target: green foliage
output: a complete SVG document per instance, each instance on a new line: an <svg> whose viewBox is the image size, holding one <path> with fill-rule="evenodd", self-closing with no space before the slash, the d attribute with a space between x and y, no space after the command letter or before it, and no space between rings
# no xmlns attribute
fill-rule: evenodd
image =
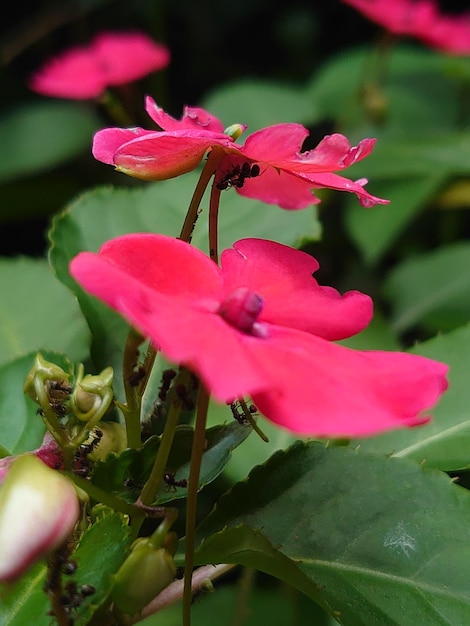
<svg viewBox="0 0 470 626"><path fill-rule="evenodd" d="M8 113L0 120L0 132L4 153L9 155L0 162L0 182L6 181L44 171L75 157L89 149L90 142L93 134L101 125L98 117L93 109L73 102L42 101L29 104Z"/></svg>
<svg viewBox="0 0 470 626"><path fill-rule="evenodd" d="M0 364L6 363L31 351L45 349L66 353L73 360L80 360L85 358L88 352L88 332L76 302L72 295L58 282L46 260L21 257L13 259L0 259L0 281L4 294L0 306L0 314L2 321L0 329Z"/></svg>
<svg viewBox="0 0 470 626"><path fill-rule="evenodd" d="M470 617L470 595L467 584L470 564L468 517L470 513L470 497L467 491L453 484L449 478L439 472L427 470L408 460L368 454L341 447L328 448L319 443L298 442L284 452L278 452L265 465L254 468L246 482L235 485L219 502L216 508L198 528L199 547L196 555L199 563L224 562L242 564L262 570L290 583L314 598L319 595L344 625L411 625L418 623L447 624L466 623ZM445 524L451 516L453 525Z"/></svg>

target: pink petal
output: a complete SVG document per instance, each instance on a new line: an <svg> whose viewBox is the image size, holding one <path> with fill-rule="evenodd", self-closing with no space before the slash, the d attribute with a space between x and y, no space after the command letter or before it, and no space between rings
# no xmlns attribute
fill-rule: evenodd
<svg viewBox="0 0 470 626"><path fill-rule="evenodd" d="M29 82L30 89L46 96L74 99L84 99L95 98L101 95L106 87L105 77L98 66L92 52L87 47L76 47L49 61L37 72L32 76Z"/></svg>
<svg viewBox="0 0 470 626"><path fill-rule="evenodd" d="M167 47L154 41L144 33L138 32L103 32L96 36L92 44L91 49L103 73L107 85L121 85L137 80L155 71L160 70L167 66L170 60L170 54Z"/></svg>
<svg viewBox="0 0 470 626"><path fill-rule="evenodd" d="M236 188L236 191L242 196L260 200L266 203L276 205L284 209L291 210L303 209L314 204L318 204L320 201L313 193L311 183L282 170L277 170L272 167L265 167L260 163L261 173L258 177L247 179L242 188Z"/></svg>
<svg viewBox="0 0 470 626"><path fill-rule="evenodd" d="M174 177L188 172L196 168L203 158L205 154L212 146L218 145L229 148L233 142L231 138L221 133L213 133L208 131L182 130L181 131L161 132L147 134L125 144L118 148L114 156L114 162L118 170L135 177L150 180L162 180Z"/></svg>
<svg viewBox="0 0 470 626"><path fill-rule="evenodd" d="M286 329L271 330L270 341L257 343L256 356L265 375L277 380L271 391L252 394L252 398L258 409L272 421L289 430L303 435L325 437L359 437L377 434L391 429L425 423L429 418L422 413L434 405L447 386L446 375L448 366L419 356L395 352L368 352L354 351L313 336Z"/></svg>
<svg viewBox="0 0 470 626"><path fill-rule="evenodd" d="M240 287L246 287L251 291L258 293L264 300L264 306L258 321L302 330L330 340L336 340L348 337L361 331L368 325L372 317L372 301L368 296L356 291L350 291L342 296L332 287L319 286L312 274L319 269L318 262L309 254L275 242L255 238L241 240L235 243L233 249L226 250L222 253L221 258L225 297Z"/></svg>
<svg viewBox="0 0 470 626"><path fill-rule="evenodd" d="M307 129L300 124L294 123L284 123L270 126L253 133L246 139L245 143L242 147L242 152L250 159L267 163L274 164L279 161L284 162L295 158L300 151L303 143L309 133Z"/></svg>
<svg viewBox="0 0 470 626"><path fill-rule="evenodd" d="M161 108L156 103L151 97L147 96L146 101L146 111L155 123L164 130L169 131L189 129L198 130L204 130L217 133L223 133L224 127L220 120L201 108L185 106L184 110L182 120L177 120L168 114Z"/></svg>
<svg viewBox="0 0 470 626"><path fill-rule="evenodd" d="M389 200L374 196L364 189L363 185L367 183L367 179L362 179L355 182L334 173L322 172L323 173L303 174L298 174L299 178L305 181L309 181L314 188L327 188L354 193L362 206L369 208L378 204L389 204Z"/></svg>
<svg viewBox="0 0 470 626"><path fill-rule="evenodd" d="M95 158L100 161L107 164L114 165L114 156L117 150L123 145L139 137L151 134L155 134L155 131L148 131L141 128L129 128L125 129L117 128L107 128L99 131L95 134L93 140L92 153Z"/></svg>

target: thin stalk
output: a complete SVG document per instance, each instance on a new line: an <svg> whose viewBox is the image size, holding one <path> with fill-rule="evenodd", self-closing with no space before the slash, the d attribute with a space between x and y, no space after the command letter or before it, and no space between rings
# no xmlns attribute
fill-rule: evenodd
<svg viewBox="0 0 470 626"><path fill-rule="evenodd" d="M159 488L162 483L169 455L173 442L179 417L182 407L182 401L178 396L176 392L176 386L189 383L190 372L184 368L182 368L167 396L169 401L169 410L164 430L160 444L151 473L141 492L139 499L139 503L145 506L149 506L154 501Z"/></svg>
<svg viewBox="0 0 470 626"><path fill-rule="evenodd" d="M141 426L140 422L141 400L136 391L136 386L131 384L132 378L139 354L139 346L144 338L131 328L128 335L124 351L123 360L123 381L126 400L126 404L117 403L124 416L126 427L128 447L136 449L141 449Z"/></svg>
<svg viewBox="0 0 470 626"><path fill-rule="evenodd" d="M186 525L185 536L185 555L184 578L183 601L183 626L190 626L191 617L192 585L192 577L194 564L195 532L197 513L197 496L198 492L200 471L205 441L205 432L209 402L209 394L202 383L199 390L197 410L191 457L187 496Z"/></svg>
<svg viewBox="0 0 470 626"><path fill-rule="evenodd" d="M179 238L187 243L191 242L194 229L199 213L199 207L210 179L214 174L220 162L226 153L223 150L216 146L211 149L192 197Z"/></svg>
<svg viewBox="0 0 470 626"><path fill-rule="evenodd" d="M221 191L214 183L211 189L209 209L209 257L216 263L218 263L218 218L220 198Z"/></svg>

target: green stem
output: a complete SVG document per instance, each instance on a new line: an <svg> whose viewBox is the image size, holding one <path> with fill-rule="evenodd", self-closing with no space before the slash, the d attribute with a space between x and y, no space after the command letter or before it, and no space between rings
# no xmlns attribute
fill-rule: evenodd
<svg viewBox="0 0 470 626"><path fill-rule="evenodd" d="M211 259L216 263L218 263L218 217L220 198L221 192L214 183L211 189L209 211L209 254Z"/></svg>
<svg viewBox="0 0 470 626"><path fill-rule="evenodd" d="M140 503L147 506L152 504L161 485L174 438L179 417L182 407L182 402L176 393L176 387L181 384L185 385L189 382L190 374L188 370L182 368L177 376L171 389L168 393L169 410L164 430L152 470L148 479L143 488L139 498Z"/></svg>
<svg viewBox="0 0 470 626"><path fill-rule="evenodd" d="M137 393L136 386L131 384L132 377L139 355L139 347L144 338L133 329L130 329L125 346L123 358L123 381L126 400L126 404L116 403L121 410L125 419L128 447L136 449L141 449L141 426L140 422L141 400Z"/></svg>
<svg viewBox="0 0 470 626"><path fill-rule="evenodd" d="M199 207L210 179L215 172L219 164L225 155L225 152L217 146L212 148L209 154L192 197L179 238L184 241L190 243L191 241L194 229L199 213Z"/></svg>
<svg viewBox="0 0 470 626"><path fill-rule="evenodd" d="M191 618L192 584L192 575L194 566L195 532L197 516L197 497L199 485L199 479L205 440L205 433L209 401L209 394L202 383L199 390L197 411L191 457L189 480L188 482L186 520L185 543L184 585L183 596L183 626L190 626Z"/></svg>
<svg viewBox="0 0 470 626"><path fill-rule="evenodd" d="M144 518L146 514L145 510L133 504L130 504L120 498L116 497L108 491L102 489L91 482L80 477L70 472L69 476L77 486L89 495L93 499L97 502L104 504L116 511L130 516L133 518Z"/></svg>
<svg viewBox="0 0 470 626"><path fill-rule="evenodd" d="M135 122L128 114L122 104L114 94L107 89L98 100L99 104L104 107L111 118L115 120L117 124L129 127L135 126Z"/></svg>
<svg viewBox="0 0 470 626"><path fill-rule="evenodd" d="M265 433L259 428L255 419L251 413L249 409L247 404L243 398L239 398L239 404L243 411L245 419L247 420L253 429L258 435L261 439L267 443L269 442L269 439Z"/></svg>

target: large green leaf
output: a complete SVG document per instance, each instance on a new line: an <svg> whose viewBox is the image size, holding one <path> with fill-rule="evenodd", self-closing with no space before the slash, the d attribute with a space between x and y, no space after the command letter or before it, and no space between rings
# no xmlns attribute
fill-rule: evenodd
<svg viewBox="0 0 470 626"><path fill-rule="evenodd" d="M81 153L90 148L93 133L100 127L100 121L93 110L82 104L49 100L43 100L26 105L7 114L0 120L0 133L3 153L8 156L0 161L0 182L47 170Z"/></svg>
<svg viewBox="0 0 470 626"><path fill-rule="evenodd" d="M72 578L80 585L92 585L97 591L73 611L74 626L85 626L96 611L106 600L112 588L112 574L116 573L126 556L129 530L117 513L105 517L93 525L84 535L77 549L71 557L79 566ZM0 624L7 626L24 626L31 623L37 626L50 626L52 617L46 613L50 610L49 600L43 589L46 578L46 566L42 563L37 565L17 583L11 591L3 597L0 606Z"/></svg>
<svg viewBox="0 0 470 626"><path fill-rule="evenodd" d="M81 360L87 355L89 339L87 327L74 298L55 277L46 260L39 258L18 257L13 259L4 258L0 260L0 281L3 293L0 306L0 364L35 350L45 349L65 353L73 360Z"/></svg>
<svg viewBox="0 0 470 626"><path fill-rule="evenodd" d="M293 85L259 80L245 79L241 81L229 83L218 87L205 96L201 106L221 119L227 125L235 123L242 123L247 125L247 132L253 132L270 125L279 123L298 122L309 124L315 121L317 116L312 100L305 91Z"/></svg>
<svg viewBox="0 0 470 626"><path fill-rule="evenodd" d="M36 353L31 353L4 365L0 366L0 445L7 449L11 454L17 454L35 449L40 446L45 432L45 426L37 412L38 406L22 391L27 375L33 366ZM55 363L67 371L71 371L72 365L63 355L47 352L41 352L45 359Z"/></svg>
<svg viewBox="0 0 470 626"><path fill-rule="evenodd" d="M198 172L192 172L183 177L131 189L100 188L85 194L54 219L50 236L52 244L50 260L59 278L76 293L93 334L92 354L96 367L100 369L109 365L115 367L116 375L114 384L118 398L122 397L122 385L119 376L122 360L122 352L128 328L119 316L95 299L86 295L71 278L68 272L68 263L81 250L96 251L103 242L115 236L133 232L156 232L175 236L179 234L190 199L198 178ZM232 188L222 195L220 217L220 248L229 247L236 240L247 236L270 238L291 245L299 244L303 239L310 239L319 237L319 225L313 210L287 211L250 199L241 198ZM192 243L207 252L207 238L206 215L202 214L199 219Z"/></svg>
<svg viewBox="0 0 470 626"><path fill-rule="evenodd" d="M342 447L326 448L321 443L298 443L284 452L278 452L264 465L254 469L247 480L234 486L219 502L216 508L198 529L197 563L242 563L285 579L288 575L291 583L313 597L319 592L340 618L345 626L399 626L465 624L470 622L470 590L468 584L470 573L470 494L437 470L427 470L410 461L363 453ZM282 557L296 573L278 569Z"/></svg>
<svg viewBox="0 0 470 626"><path fill-rule="evenodd" d="M394 268L385 280L384 291L392 307L392 324L397 332L403 332L418 324L423 324L437 332L451 330L470 321L470 274L467 270L470 266L470 243L460 241L424 254L408 258Z"/></svg>
<svg viewBox="0 0 470 626"><path fill-rule="evenodd" d="M389 205L378 205L370 210L365 210L349 197L345 199L346 205L345 220L346 228L351 238L359 249L364 260L369 264L377 263L396 241L400 235L426 205L445 182L446 175L404 177L391 180L379 180L373 179L373 192L391 201ZM370 161L374 160L373 154Z"/></svg>
<svg viewBox="0 0 470 626"><path fill-rule="evenodd" d="M449 387L440 400L437 406L431 410L432 420L426 425L411 429L400 429L386 434L359 441L361 448L370 451L415 459L420 462L425 462L426 466L435 467L448 471L460 469L470 466L470 388L468 382L468 374L470 367L470 326L466 326L418 345L409 351L447 363L449 367ZM358 441L354 440L353 445L357 445Z"/></svg>

